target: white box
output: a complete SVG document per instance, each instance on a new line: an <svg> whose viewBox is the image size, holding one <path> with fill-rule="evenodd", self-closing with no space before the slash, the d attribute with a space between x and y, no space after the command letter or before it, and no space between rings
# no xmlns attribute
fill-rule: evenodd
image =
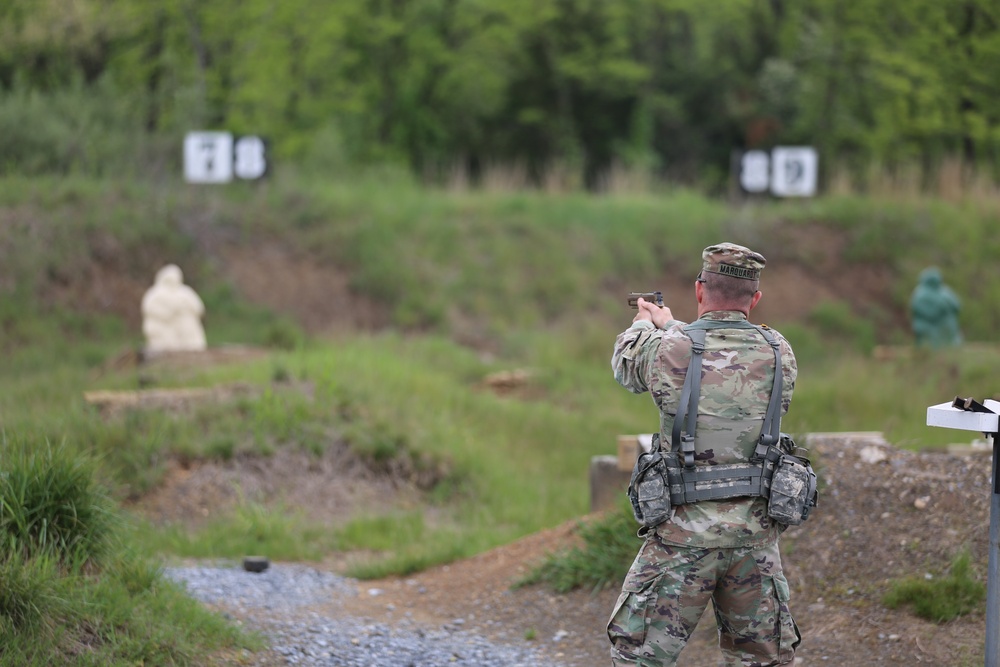
<svg viewBox="0 0 1000 667"><path fill-rule="evenodd" d="M935 426L962 430L977 431L984 433L998 433L998 421L1000 421L1000 414L996 414L966 411L953 407L952 402L948 402L927 407L927 426ZM1000 413L1000 403L991 399L986 399L982 404L995 412Z"/></svg>

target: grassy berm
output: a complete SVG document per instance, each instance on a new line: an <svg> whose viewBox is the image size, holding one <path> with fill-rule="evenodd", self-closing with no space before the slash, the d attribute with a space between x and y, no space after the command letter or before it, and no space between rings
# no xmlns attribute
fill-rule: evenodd
<svg viewBox="0 0 1000 667"><path fill-rule="evenodd" d="M703 246L725 239L750 245L768 257L756 319L781 329L797 350L801 375L784 429L798 435L831 431L878 431L905 453L936 449L977 435L924 427L925 407L962 396L993 397L1000 274L983 270L997 254L998 202L838 198L732 206L684 192L621 196L427 191L396 179L334 184L276 177L256 187L208 188L66 179L0 180L0 327L5 363L0 371L0 583L0 665L230 664L250 660L262 640L193 604L158 574L161 563L187 557L235 559L251 553L320 564L364 579L435 571L584 516L589 510L588 468L591 456L614 453L617 434L653 431L657 419L648 397L634 397L613 384L608 363L613 336L631 322L625 292L661 289L679 317L693 318L692 282ZM158 268L175 262L205 302L208 355L143 360L139 302ZM944 550L936 532L907 541L909 558L891 557L864 597L866 609L904 603L934 544L935 567L982 584L985 567L974 539L951 535ZM922 268L935 264L963 300L964 347L943 352L911 348L906 303ZM617 553L601 566L541 586L551 591L591 589L597 576L612 591L631 557ZM839 556L854 529L846 524L824 542L832 563L853 562ZM862 589L823 592L826 603ZM118 392L102 402L91 392Z"/></svg>

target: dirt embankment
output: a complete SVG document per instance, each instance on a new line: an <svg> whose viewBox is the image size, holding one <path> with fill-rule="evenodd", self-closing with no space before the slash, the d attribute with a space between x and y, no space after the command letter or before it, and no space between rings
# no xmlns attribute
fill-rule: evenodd
<svg viewBox="0 0 1000 667"><path fill-rule="evenodd" d="M203 232L193 238L201 261L211 269L214 279L230 284L240 298L292 319L308 332L317 335L381 329L389 324L390 314L378 303L351 290L351 274L342 267L296 248L279 238L239 238ZM766 249L768 264L761 285L764 296L754 313L755 320L773 324L802 321L823 301L846 301L858 315L880 317L880 324L907 329L907 315L893 299L891 270L884 266L847 263L844 257L848 239L839 231L819 224L775 229L757 247ZM159 266L149 266L148 275L137 275L134 262L123 262L114 240L96 235L89 252L79 253L71 275L50 271L42 281L40 301L119 316L138 334L141 322L139 303ZM648 277L648 285L664 291L676 316L688 321L696 318L692 276L665 265L662 274ZM619 302L633 285L624 285L612 275L602 281L609 300ZM205 287L189 281L197 291ZM206 314L209 331L212 313Z"/></svg>

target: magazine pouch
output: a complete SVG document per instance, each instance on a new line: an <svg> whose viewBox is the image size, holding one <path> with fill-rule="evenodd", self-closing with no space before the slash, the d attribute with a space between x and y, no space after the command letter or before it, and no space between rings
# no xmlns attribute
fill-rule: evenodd
<svg viewBox="0 0 1000 667"><path fill-rule="evenodd" d="M786 525L799 525L807 519L811 511L817 504L818 499L817 484L817 477L808 459L787 453L781 455L776 462L771 479L768 506L768 516L776 522Z"/></svg>
<svg viewBox="0 0 1000 667"><path fill-rule="evenodd" d="M642 526L648 528L658 525L669 517L671 510L670 491L667 481L667 468L660 449L659 434L653 434L653 442L650 452L640 454L634 466L627 491L635 519Z"/></svg>

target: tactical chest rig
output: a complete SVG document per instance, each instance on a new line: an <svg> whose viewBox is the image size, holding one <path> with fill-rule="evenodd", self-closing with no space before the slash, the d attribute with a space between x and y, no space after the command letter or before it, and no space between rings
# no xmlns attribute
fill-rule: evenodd
<svg viewBox="0 0 1000 667"><path fill-rule="evenodd" d="M700 320L684 327L683 331L692 340L692 353L672 428L670 452L662 452L659 434L654 434L651 451L639 456L631 477L628 493L636 520L645 527L655 526L669 518L673 506L704 501L741 497L762 497L768 499L768 517L784 525L797 525L803 522L817 503L816 477L808 459L792 455L795 446L790 437L780 432L780 405L783 380L780 343L768 328L746 322ZM775 355L775 375L769 402L755 450L748 463L695 466L695 438L706 332L712 329L756 329L770 345Z"/></svg>

